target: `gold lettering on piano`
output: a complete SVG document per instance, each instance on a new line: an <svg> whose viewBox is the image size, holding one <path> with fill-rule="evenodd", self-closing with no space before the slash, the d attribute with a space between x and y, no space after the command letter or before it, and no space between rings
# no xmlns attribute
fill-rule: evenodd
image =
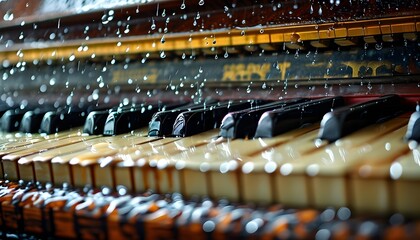
<svg viewBox="0 0 420 240"><path fill-rule="evenodd" d="M256 80L261 80L266 79L267 75L271 68L270 63L257 64L253 63L244 64L240 63L242 64L228 64L224 65L224 70L222 80L225 81L232 81L239 80L237 81Z"/></svg>
<svg viewBox="0 0 420 240"><path fill-rule="evenodd" d="M287 61L281 63L277 63L277 67L280 71L281 76L281 80L287 79L286 78L286 73L287 69L291 66L291 62L285 62Z"/></svg>
<svg viewBox="0 0 420 240"><path fill-rule="evenodd" d="M141 69L123 70L116 70L112 71L112 83L127 83L131 78L131 81L138 81L140 80L145 82L146 83L155 83L157 82L158 74L158 69L156 68L139 68Z"/></svg>
<svg viewBox="0 0 420 240"><path fill-rule="evenodd" d="M391 69L391 64L388 62L377 61L365 62L349 61L347 62L343 62L344 65L351 67L352 71L352 77L371 76L384 75L382 74L378 74L378 69L380 68Z"/></svg>

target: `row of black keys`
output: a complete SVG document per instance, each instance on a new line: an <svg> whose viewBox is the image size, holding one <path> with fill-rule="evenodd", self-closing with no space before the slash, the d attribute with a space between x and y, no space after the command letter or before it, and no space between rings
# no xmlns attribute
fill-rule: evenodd
<svg viewBox="0 0 420 240"><path fill-rule="evenodd" d="M330 141L334 141L358 129L396 116L404 110L400 97L396 95L389 95L354 105L346 106L343 97L333 97L311 100L303 98L278 101L266 101L262 100L217 102L213 101L208 101L204 103L161 104L143 104L109 108L110 109L78 108L66 108L59 110L53 110L47 107L37 108L31 110L11 109L4 111L1 121L2 131L9 132L20 131L28 133L54 133L71 128L84 125L84 133L91 134L116 135L128 132L149 125L149 136L191 136L215 128L220 128L220 136L227 138L245 138L272 137L293 129L321 121L320 138ZM406 138L420 141L420 112L415 112L411 118Z"/></svg>

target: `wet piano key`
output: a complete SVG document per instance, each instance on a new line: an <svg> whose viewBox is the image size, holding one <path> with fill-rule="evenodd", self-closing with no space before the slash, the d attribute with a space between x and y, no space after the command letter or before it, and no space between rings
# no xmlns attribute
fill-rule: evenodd
<svg viewBox="0 0 420 240"><path fill-rule="evenodd" d="M386 120L401 114L404 109L404 107L399 96L395 95L387 95L377 99L350 106L340 108L328 113L323 117L319 134L320 139L331 141L335 141L357 130L369 125Z"/></svg>
<svg viewBox="0 0 420 240"><path fill-rule="evenodd" d="M201 108L203 109L212 105L216 104L216 101L207 101L203 103L199 103L189 104L185 106L171 110L163 111L155 113L152 118L149 124L149 131L148 136L168 136L172 135L173 125L178 115L183 112L188 111L196 110Z"/></svg>
<svg viewBox="0 0 420 240"><path fill-rule="evenodd" d="M420 181L420 170L419 166L420 152L420 146L418 145L415 147L410 149L408 153L400 157L393 162L388 165L385 165L386 169L385 173L390 175L393 181L393 192L395 207L396 211L405 213L410 216L420 216L420 207L418 203L420 200L420 195L413 193L417 191Z"/></svg>
<svg viewBox="0 0 420 240"><path fill-rule="evenodd" d="M408 140L413 140L419 142L420 142L420 112L418 111L417 111L413 113L412 114L409 121L407 131L405 138Z"/></svg>
<svg viewBox="0 0 420 240"><path fill-rule="evenodd" d="M40 133L41 131L41 123L44 116L47 112L52 111L57 108L51 107L40 107L26 112L22 117L20 124L20 128L19 130L24 133Z"/></svg>
<svg viewBox="0 0 420 240"><path fill-rule="evenodd" d="M332 144L324 145L320 147L313 137L311 140L313 150L306 153L302 153L293 151L293 147L287 147L283 155L277 155L281 152L276 147L274 150L274 155L269 158L279 166L279 173L275 178L279 201L287 204L303 206L310 205L323 207L330 206L348 206L353 204L350 186L348 180L348 173L355 167L365 160L379 161L383 156L377 150L382 149L387 152L386 147L392 147L392 143L387 144L394 136L400 136L398 140L402 140L401 129L405 127L407 120L406 118L395 118L384 122L371 125L346 136ZM293 140L294 148L298 147L302 144L295 144ZM262 154L260 158L266 159ZM384 159L390 159L386 155ZM289 187L294 185L293 189Z"/></svg>
<svg viewBox="0 0 420 240"><path fill-rule="evenodd" d="M19 130L20 121L27 110L18 108L16 109L11 109L6 111L1 118L1 130L5 132L13 132Z"/></svg>
<svg viewBox="0 0 420 240"><path fill-rule="evenodd" d="M91 135L96 135L103 134L104 127L108 116L111 112L119 110L121 111L126 110L128 110L132 107L128 105L126 106L122 106L118 107L110 105L106 105L102 106L99 106L91 107L88 115L86 118L83 128L83 133L85 133Z"/></svg>
<svg viewBox="0 0 420 240"><path fill-rule="evenodd" d="M173 127L172 135L182 137L190 136L196 134L215 128L219 127L225 115L231 112L237 111L245 109L249 109L253 104L252 102L222 102L217 105L209 107L205 109L199 109L191 111L180 113L177 117Z"/></svg>
<svg viewBox="0 0 420 240"><path fill-rule="evenodd" d="M393 203L396 196L392 191L390 176L391 170L389 166L393 161L406 154L410 151L408 144L404 141L403 137L406 131L406 125L380 138L374 140L370 143L370 147L375 150L366 151L361 154L357 152L347 157L350 164L347 168L349 173L350 189L352 193L352 205L358 212L373 213L392 213ZM414 211L417 207L412 206ZM413 196L406 196L409 198L415 197Z"/></svg>
<svg viewBox="0 0 420 240"><path fill-rule="evenodd" d="M240 111L230 113L225 116L221 124L220 129L220 135L225 138L250 138L254 137L255 132L257 128L258 121L264 112L288 106L301 102L308 101L308 99L293 99L291 100L287 100L270 103L261 106L251 110L247 109Z"/></svg>
<svg viewBox="0 0 420 240"><path fill-rule="evenodd" d="M50 134L65 130L70 129L74 127L78 127L83 125L88 114L87 109L72 107L68 108L56 111L50 111L45 114L42 120L40 128L42 133Z"/></svg>
<svg viewBox="0 0 420 240"><path fill-rule="evenodd" d="M168 104L162 103L156 104L141 104L133 106L125 106L109 113L105 122L103 133L105 135L115 135L129 132L135 129L137 129L148 125L153 115L154 114L159 111L175 108L183 104L181 103L172 103Z"/></svg>
<svg viewBox="0 0 420 240"><path fill-rule="evenodd" d="M13 106L13 105L11 106L8 104L4 102L1 102L0 105L0 116L1 118L3 114L7 111L11 109L15 109L20 107L18 106Z"/></svg>
<svg viewBox="0 0 420 240"><path fill-rule="evenodd" d="M105 110L93 111L89 113L85 121L83 129L83 132L87 134L94 135L102 134L103 133L107 117L113 110L111 109L109 110Z"/></svg>
<svg viewBox="0 0 420 240"><path fill-rule="evenodd" d="M339 107L344 105L344 99L341 97L333 97L314 100L297 104L287 107L266 112L262 115L258 123L257 129L254 137L272 137L285 132L302 126L320 121L324 115L326 113L330 111L334 108Z"/></svg>

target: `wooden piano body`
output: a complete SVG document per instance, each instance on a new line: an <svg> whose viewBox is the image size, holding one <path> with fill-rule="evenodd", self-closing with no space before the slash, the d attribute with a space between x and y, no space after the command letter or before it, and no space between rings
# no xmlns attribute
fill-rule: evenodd
<svg viewBox="0 0 420 240"><path fill-rule="evenodd" d="M402 96L405 113L391 120L366 127L334 142L317 141L319 123L293 130L272 138L240 139L218 139L218 129L183 138L163 137L147 137L147 129L138 129L116 136L86 135L78 128L48 135L1 132L0 136L1 148L0 222L2 238L19 237L105 239L186 239L192 236L201 239L355 238L419 238L420 194L416 189L420 186L419 149L417 142L404 140L410 115L417 110L420 98L419 3L415 1L257 1L128 1L127 5L116 1L58 1L40 0L27 2L19 0L0 2L0 62L1 108L24 108L36 105L108 106L120 104L216 100L221 101L236 99L280 100L306 97L313 99L342 95L347 105L368 101L390 93Z"/></svg>

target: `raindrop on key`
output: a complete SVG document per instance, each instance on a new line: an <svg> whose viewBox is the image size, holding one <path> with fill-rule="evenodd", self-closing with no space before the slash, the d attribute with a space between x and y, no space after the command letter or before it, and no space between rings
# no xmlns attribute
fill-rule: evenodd
<svg viewBox="0 0 420 240"><path fill-rule="evenodd" d="M203 6L204 4L204 0L200 0L199 3L200 6Z"/></svg>
<svg viewBox="0 0 420 240"><path fill-rule="evenodd" d="M10 10L8 11L7 11L3 17L4 20L7 21L12 21L14 19L14 15Z"/></svg>

